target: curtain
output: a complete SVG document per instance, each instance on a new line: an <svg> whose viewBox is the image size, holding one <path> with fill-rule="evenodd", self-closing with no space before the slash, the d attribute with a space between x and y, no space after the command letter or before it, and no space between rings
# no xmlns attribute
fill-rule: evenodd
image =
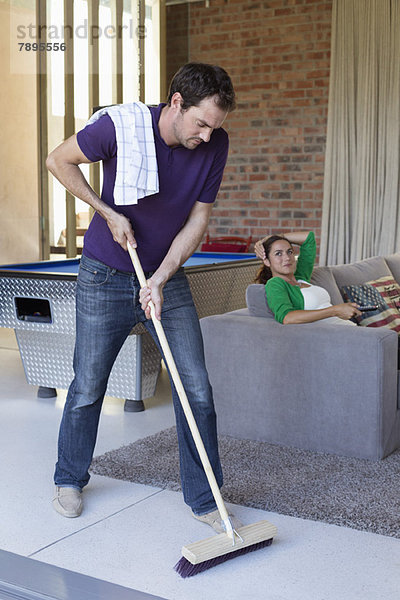
<svg viewBox="0 0 400 600"><path fill-rule="evenodd" d="M386 255L400 250L399 192L400 146L400 0L333 0L332 17L331 66L321 235L320 264L329 265L351 262L376 255Z"/></svg>

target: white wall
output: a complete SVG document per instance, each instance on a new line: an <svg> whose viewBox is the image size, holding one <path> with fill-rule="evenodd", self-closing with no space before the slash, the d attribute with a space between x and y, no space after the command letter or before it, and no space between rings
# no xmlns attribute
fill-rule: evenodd
<svg viewBox="0 0 400 600"><path fill-rule="evenodd" d="M21 18L22 22L26 15L13 14L11 20L9 2L0 2L0 70L2 88L0 98L0 264L39 260L39 213L38 186L36 104L36 76L33 69L35 64L33 53L17 56L13 50L18 50L18 40L12 26Z"/></svg>

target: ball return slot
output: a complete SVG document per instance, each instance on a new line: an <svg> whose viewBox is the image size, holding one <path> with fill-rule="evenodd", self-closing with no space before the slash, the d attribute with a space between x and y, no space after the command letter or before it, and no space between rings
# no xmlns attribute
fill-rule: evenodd
<svg viewBox="0 0 400 600"><path fill-rule="evenodd" d="M39 298L15 297L14 300L17 318L22 321L25 321L39 323L52 323L52 318L50 304L48 300Z"/></svg>

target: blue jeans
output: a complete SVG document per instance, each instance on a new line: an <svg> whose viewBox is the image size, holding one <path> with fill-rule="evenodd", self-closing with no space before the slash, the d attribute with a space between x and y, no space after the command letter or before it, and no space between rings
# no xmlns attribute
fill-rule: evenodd
<svg viewBox="0 0 400 600"><path fill-rule="evenodd" d="M58 457L54 479L57 486L81 489L90 481L88 470L93 456L102 404L111 370L118 353L133 327L140 321L144 324L159 346L153 323L146 318L139 302L140 285L135 275L118 271L92 259L82 256L76 291L76 341L74 359L74 378L69 389L59 432ZM215 415L211 388L205 366L202 336L190 289L184 272L182 268L165 284L162 314L162 324L207 452L218 483L222 486L222 471L219 459ZM171 380L178 438L182 487L185 502L190 506L195 514L202 514L214 510L216 506L174 386ZM147 279L152 274L146 273Z"/></svg>

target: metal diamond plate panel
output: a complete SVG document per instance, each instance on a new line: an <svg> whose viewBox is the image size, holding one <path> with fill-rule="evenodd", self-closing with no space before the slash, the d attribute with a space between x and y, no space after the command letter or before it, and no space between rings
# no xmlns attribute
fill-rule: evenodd
<svg viewBox="0 0 400 600"><path fill-rule="evenodd" d="M75 334L65 334L61 335L41 331L17 330L16 335L27 380L30 384L64 389L68 388L73 378L73 358L75 338ZM118 356L111 373L107 390L107 395L135 400L139 399L136 390L136 352L138 335L131 335L127 339ZM142 336L142 351L143 355L142 368L142 399L154 396L158 374L160 369L161 357L150 335L147 333Z"/></svg>
<svg viewBox="0 0 400 600"><path fill-rule="evenodd" d="M246 307L246 301L245 297L247 286L253 283L261 263L257 260L252 261L246 261L246 264L241 264L221 266L217 266L213 269L203 270L187 270L187 276L199 318L211 315L224 313Z"/></svg>
<svg viewBox="0 0 400 600"><path fill-rule="evenodd" d="M0 281L0 326L35 331L48 331L70 333L75 331L75 291L76 285L75 281L49 280L3 277ZM49 300L52 319L52 323L37 323L18 319L14 298L21 297L37 299L44 299Z"/></svg>

